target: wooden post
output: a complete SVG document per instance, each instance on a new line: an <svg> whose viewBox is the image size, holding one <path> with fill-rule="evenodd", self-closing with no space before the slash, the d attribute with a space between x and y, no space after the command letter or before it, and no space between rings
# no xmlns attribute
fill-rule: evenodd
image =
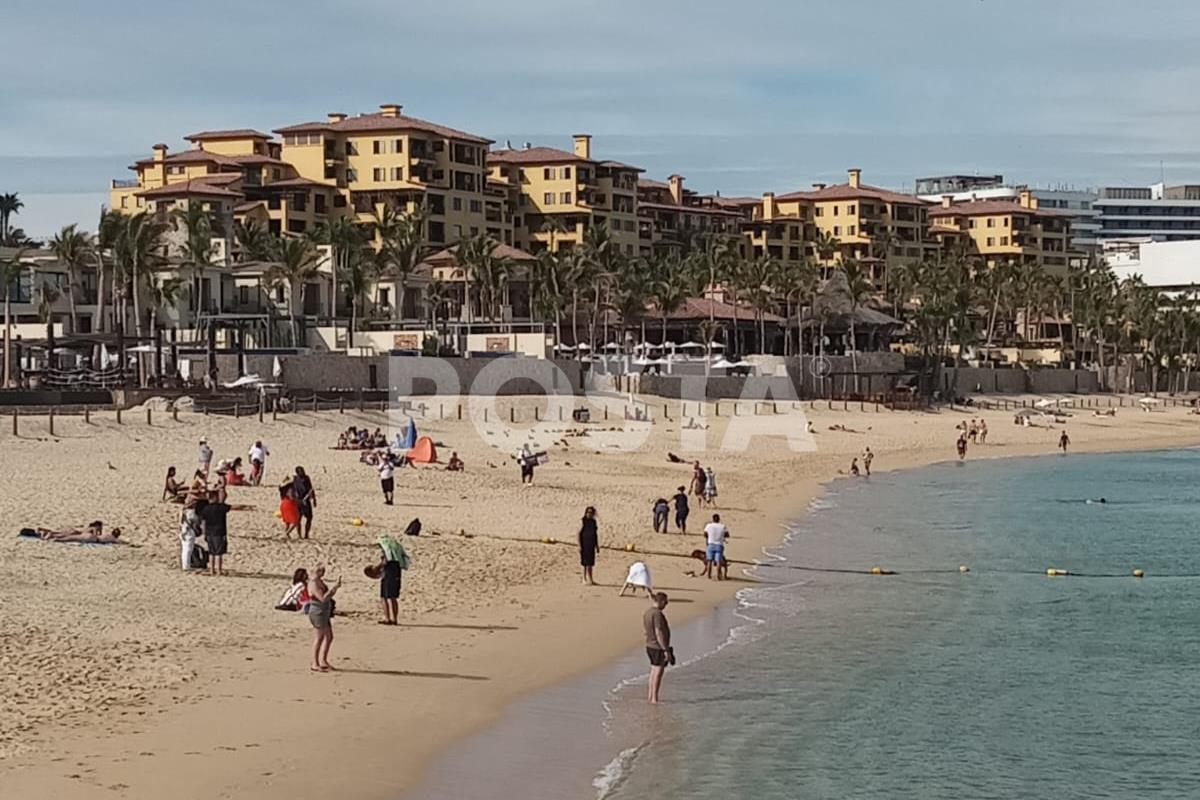
<svg viewBox="0 0 1200 800"><path fill-rule="evenodd" d="M234 407L235 419L240 418L240 403L235 402Z"/></svg>
<svg viewBox="0 0 1200 800"><path fill-rule="evenodd" d="M560 405L558 409L558 413L559 421L561 422L564 420L563 409Z"/></svg>
<svg viewBox="0 0 1200 800"><path fill-rule="evenodd" d="M484 411L484 421L487 422L488 420L488 410L485 406Z"/></svg>
<svg viewBox="0 0 1200 800"><path fill-rule="evenodd" d="M172 409L172 418L174 422L178 423L178 408L173 406Z"/></svg>
<svg viewBox="0 0 1200 800"><path fill-rule="evenodd" d="M604 420L607 421L609 417L608 408L607 404L605 404L604 409Z"/></svg>
<svg viewBox="0 0 1200 800"><path fill-rule="evenodd" d="M364 400L363 391L360 387L358 390L358 404L360 413L364 411ZM314 397L315 399L315 392Z"/></svg>
<svg viewBox="0 0 1200 800"><path fill-rule="evenodd" d="M49 423L49 433L52 437L54 434L54 412L53 408L49 408L49 415L48 419Z"/></svg>
<svg viewBox="0 0 1200 800"><path fill-rule="evenodd" d="M510 422L516 423L515 422L515 406L510 406Z"/></svg>
<svg viewBox="0 0 1200 800"><path fill-rule="evenodd" d="M664 402L663 407L663 417L664 421L669 420L668 404Z"/></svg>
<svg viewBox="0 0 1200 800"><path fill-rule="evenodd" d="M772 405L772 413L774 414L778 414L777 402L773 400Z"/></svg>
<svg viewBox="0 0 1200 800"><path fill-rule="evenodd" d="M460 420L462 419L462 408L461 404L458 404L457 409L457 419Z"/></svg>
<svg viewBox="0 0 1200 800"><path fill-rule="evenodd" d="M319 410L319 403L317 394L314 390L312 401L313 405L312 407L312 411L315 412Z"/></svg>
<svg viewBox="0 0 1200 800"><path fill-rule="evenodd" d="M535 422L540 420L540 407L535 405L534 410L534 414Z"/></svg>
<svg viewBox="0 0 1200 800"><path fill-rule="evenodd" d="M118 424L122 424L122 409L118 406L116 409L116 420ZM205 409L205 413L207 416L207 406Z"/></svg>
<svg viewBox="0 0 1200 800"><path fill-rule="evenodd" d="M152 411L151 407L147 407L146 412L146 421L148 426L152 426Z"/></svg>
<svg viewBox="0 0 1200 800"><path fill-rule="evenodd" d="M444 404L440 403L439 404L439 420L443 419L444 415Z"/></svg>
<svg viewBox="0 0 1200 800"><path fill-rule="evenodd" d="M261 424L264 420L264 407L261 398L258 407L258 420Z"/></svg>
<svg viewBox="0 0 1200 800"><path fill-rule="evenodd" d="M338 403L339 413L344 414L344 395L339 395L338 399Z"/></svg>
<svg viewBox="0 0 1200 800"><path fill-rule="evenodd" d="M719 400L714 403L714 416L720 417L720 405Z"/></svg>
<svg viewBox="0 0 1200 800"><path fill-rule="evenodd" d="M88 406L84 406L84 416L85 424L90 424L90 411Z"/></svg>
<svg viewBox="0 0 1200 800"><path fill-rule="evenodd" d="M12 434L17 437L18 434L18 412L14 410L12 413Z"/></svg>

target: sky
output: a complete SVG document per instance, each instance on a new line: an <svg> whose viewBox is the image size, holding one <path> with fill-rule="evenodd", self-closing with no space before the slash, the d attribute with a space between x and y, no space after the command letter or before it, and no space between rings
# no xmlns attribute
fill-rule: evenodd
<svg viewBox="0 0 1200 800"><path fill-rule="evenodd" d="M683 174L690 188L736 196L803 189L814 182L844 181L847 167L861 167L864 183L911 190L917 177L949 173L1002 173L1011 182L1042 186L1089 186L1200 181L1200 102L1200 4L1186 0L873 0L439 0L430 3L383 0L125 1L5 0L0 27L0 192L18 191L26 206L12 222L37 237L74 221L93 228L110 179L134 177L126 167L161 140L178 150L186 133L222 127L276 128L337 112L362 113L395 101L409 114L496 139L569 148L571 133L592 133L594 155L640 165L651 178Z"/></svg>

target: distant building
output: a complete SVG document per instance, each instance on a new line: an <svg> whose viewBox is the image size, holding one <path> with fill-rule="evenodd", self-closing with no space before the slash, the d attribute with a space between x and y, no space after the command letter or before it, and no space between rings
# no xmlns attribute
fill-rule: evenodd
<svg viewBox="0 0 1200 800"><path fill-rule="evenodd" d="M1096 238L1101 243L1126 239L1144 239L1163 242L1193 240L1200 239L1200 185L1166 186L1161 183L1145 187L1104 187L1093 207L1098 211Z"/></svg>
<svg viewBox="0 0 1200 800"><path fill-rule="evenodd" d="M945 175L917 179L916 186L916 194L937 196L1000 188L1005 187L1003 175Z"/></svg>
<svg viewBox="0 0 1200 800"><path fill-rule="evenodd" d="M1136 274L1149 286L1168 293L1178 293L1200 287L1200 240L1161 242L1143 238L1108 241L1104 243L1102 253L1103 261L1121 281Z"/></svg>
<svg viewBox="0 0 1200 800"><path fill-rule="evenodd" d="M931 225L929 231L947 250L960 247L992 264L1010 261L1020 264L1036 264L1055 274L1065 275L1072 253L1070 246L1070 217L1067 212L1041 208L1039 200L1028 190L1022 190L1016 202L1008 200L976 200L955 203L946 195L940 206L928 212Z"/></svg>

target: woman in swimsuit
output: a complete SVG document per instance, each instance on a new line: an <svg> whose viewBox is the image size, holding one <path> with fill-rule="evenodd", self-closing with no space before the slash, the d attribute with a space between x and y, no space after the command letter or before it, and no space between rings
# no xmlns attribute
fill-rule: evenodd
<svg viewBox="0 0 1200 800"><path fill-rule="evenodd" d="M182 502L182 495L184 488L176 479L176 468L172 466L168 468L165 480L162 501Z"/></svg>
<svg viewBox="0 0 1200 800"><path fill-rule="evenodd" d="M313 672L326 672L333 669L328 662L328 655L333 636L332 622L333 600L334 595L341 584L340 577L331 588L324 582L325 566L318 565L308 583L309 600L307 613L314 629L313 650L313 659L310 668Z"/></svg>

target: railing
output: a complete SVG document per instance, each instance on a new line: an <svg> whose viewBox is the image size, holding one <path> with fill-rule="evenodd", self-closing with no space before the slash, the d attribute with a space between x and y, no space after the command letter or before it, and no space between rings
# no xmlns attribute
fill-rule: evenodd
<svg viewBox="0 0 1200 800"><path fill-rule="evenodd" d="M124 188L135 188L139 185L137 179L113 179L111 182L111 188L115 189Z"/></svg>

